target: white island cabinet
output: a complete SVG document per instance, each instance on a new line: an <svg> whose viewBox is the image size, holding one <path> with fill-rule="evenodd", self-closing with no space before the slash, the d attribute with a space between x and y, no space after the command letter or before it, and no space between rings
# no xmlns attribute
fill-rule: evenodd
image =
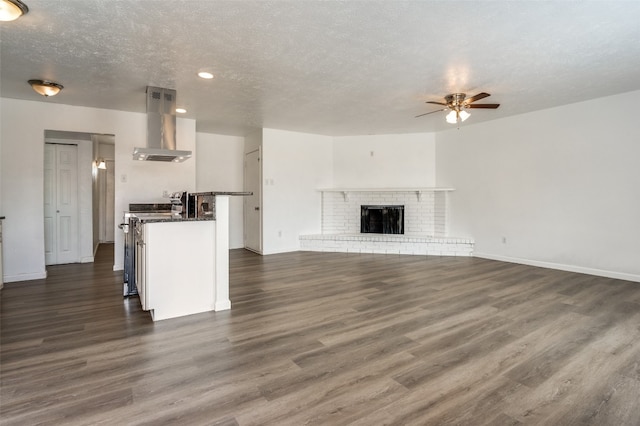
<svg viewBox="0 0 640 426"><path fill-rule="evenodd" d="M211 311L216 311L230 309L231 305L229 298L229 249L228 212L229 196L216 196L216 220L182 220L148 221L143 224L143 234L138 245L139 262L138 289L143 309L149 310L154 321Z"/></svg>

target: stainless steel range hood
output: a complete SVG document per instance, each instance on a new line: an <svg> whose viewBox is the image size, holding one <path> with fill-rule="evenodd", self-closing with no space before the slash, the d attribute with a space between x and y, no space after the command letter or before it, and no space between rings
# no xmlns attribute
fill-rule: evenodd
<svg viewBox="0 0 640 426"><path fill-rule="evenodd" d="M147 147L134 147L133 156L134 160L147 161L178 162L182 162L191 157L192 151L176 150L176 118L175 114L176 104L176 90L147 86Z"/></svg>

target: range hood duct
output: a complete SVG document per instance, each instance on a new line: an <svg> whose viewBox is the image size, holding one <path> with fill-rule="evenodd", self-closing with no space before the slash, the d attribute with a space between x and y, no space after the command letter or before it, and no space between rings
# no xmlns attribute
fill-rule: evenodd
<svg viewBox="0 0 640 426"><path fill-rule="evenodd" d="M134 147L133 156L134 160L147 161L178 162L182 162L191 157L192 151L182 151L176 149L176 117L175 113L176 105L176 90L147 86L147 147Z"/></svg>

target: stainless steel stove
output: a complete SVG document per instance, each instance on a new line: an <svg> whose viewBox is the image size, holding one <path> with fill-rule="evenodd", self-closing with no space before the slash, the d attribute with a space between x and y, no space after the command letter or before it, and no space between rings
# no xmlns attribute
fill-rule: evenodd
<svg viewBox="0 0 640 426"><path fill-rule="evenodd" d="M118 227L124 231L124 263L123 286L123 296L127 296L138 295L136 284L136 273L135 269L136 261L136 236L139 231L139 227L142 221L146 220L167 218L172 216L172 204L149 204L140 203L136 204L129 204L129 211L124 212L123 221Z"/></svg>

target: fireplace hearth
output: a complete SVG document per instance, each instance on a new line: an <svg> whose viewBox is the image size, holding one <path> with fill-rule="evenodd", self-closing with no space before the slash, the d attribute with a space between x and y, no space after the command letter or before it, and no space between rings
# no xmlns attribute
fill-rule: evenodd
<svg viewBox="0 0 640 426"><path fill-rule="evenodd" d="M361 233L388 234L404 234L404 206L372 205L361 205Z"/></svg>

